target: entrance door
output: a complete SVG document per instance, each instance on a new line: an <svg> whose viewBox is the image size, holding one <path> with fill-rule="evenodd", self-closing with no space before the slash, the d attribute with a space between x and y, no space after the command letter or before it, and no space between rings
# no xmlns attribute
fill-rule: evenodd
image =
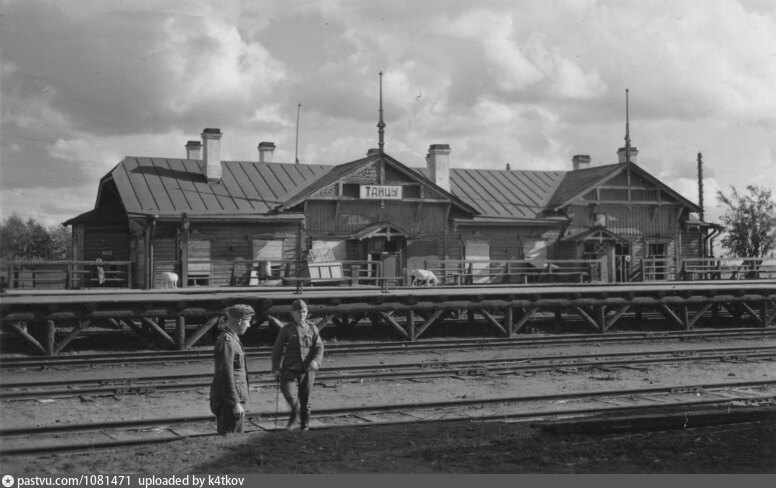
<svg viewBox="0 0 776 488"><path fill-rule="evenodd" d="M615 246L615 281L620 282L628 282L631 270L631 264L630 243L617 243Z"/></svg>
<svg viewBox="0 0 776 488"><path fill-rule="evenodd" d="M589 260L596 260L601 262L600 279L603 282L608 282L616 280L616 273L610 272L610 270L616 270L613 248L609 241L598 240L583 241L583 248L582 259Z"/></svg>
<svg viewBox="0 0 776 488"><path fill-rule="evenodd" d="M389 240L382 237L376 237L369 240L367 244L369 261L373 263L380 263L379 268L379 273L373 274L382 277L398 277L403 275L403 256L405 245L405 238L393 238Z"/></svg>
<svg viewBox="0 0 776 488"><path fill-rule="evenodd" d="M667 253L667 245L664 243L650 243L648 246L648 254L649 260L652 264L652 273L647 273L652 275L652 279L657 280L666 280L669 269L669 261Z"/></svg>

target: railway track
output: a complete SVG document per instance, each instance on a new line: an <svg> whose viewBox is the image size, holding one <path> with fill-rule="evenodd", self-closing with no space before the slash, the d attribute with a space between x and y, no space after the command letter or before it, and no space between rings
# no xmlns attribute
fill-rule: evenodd
<svg viewBox="0 0 776 488"><path fill-rule="evenodd" d="M676 363L680 362L776 360L776 346L747 346L743 347L722 347L667 351L662 350L630 352L551 355L457 361L443 361L432 363L421 363L415 362L384 365L367 365L336 367L327 367L316 375L316 383L326 383L356 380L370 380L403 379L425 377L466 376L565 368L611 368L624 367L635 368L639 365ZM190 374L106 379L100 378L59 381L3 381L0 385L0 400L24 400L84 396L106 396L192 390L209 387L212 379L212 373ZM271 386L275 384L268 370L250 375L251 384L257 386Z"/></svg>
<svg viewBox="0 0 776 488"><path fill-rule="evenodd" d="M584 344L607 344L675 340L706 340L730 338L734 339L749 338L763 339L776 337L776 328L748 328L695 331L632 332L600 334L577 334L557 336L543 336L438 340L426 340L414 342L389 342L348 344L326 343L326 355L422 352L437 350L526 347L539 346L560 346ZM44 368L58 366L128 364L184 362L212 360L212 347L194 350L154 352L109 353L46 357L0 357L0 369L25 368ZM268 358L271 353L271 346L262 347L246 347L246 355L250 358Z"/></svg>
<svg viewBox="0 0 776 488"><path fill-rule="evenodd" d="M581 419L600 414L619 415L649 412L664 416L681 414L686 428L689 424L692 412L697 409L714 409L738 414L758 408L772 408L776 399L776 380L767 380L667 386L621 390L604 390L544 395L497 397L418 403L404 403L332 408L315 410L315 419L311 424L312 429L427 422L460 421L545 421L553 419ZM214 435L213 416L192 416L36 427L0 428L0 456L75 452L153 444ZM273 412L262 411L246 413L247 432L270 431L286 423ZM735 420L734 415L726 415L728 420Z"/></svg>

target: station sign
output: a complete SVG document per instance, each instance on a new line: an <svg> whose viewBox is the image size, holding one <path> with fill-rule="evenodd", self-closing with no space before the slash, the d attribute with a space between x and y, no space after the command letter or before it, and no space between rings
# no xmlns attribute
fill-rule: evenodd
<svg viewBox="0 0 776 488"><path fill-rule="evenodd" d="M393 200L402 200L402 186L400 185L393 186L385 185L360 185L360 199L373 199L384 200L388 199Z"/></svg>

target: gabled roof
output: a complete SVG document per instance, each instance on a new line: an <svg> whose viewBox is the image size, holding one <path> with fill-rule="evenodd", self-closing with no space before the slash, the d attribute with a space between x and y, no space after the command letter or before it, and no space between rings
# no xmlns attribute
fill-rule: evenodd
<svg viewBox="0 0 776 488"><path fill-rule="evenodd" d="M465 200L456 195L441 188L428 179L424 174L406 166L385 153L374 153L364 158L337 166L331 171L324 175L283 203L277 210L284 210L295 206L303 202L318 191L332 184L364 167L380 161L406 176L408 179L415 180L447 198L456 206L464 211L476 215L480 212Z"/></svg>
<svg viewBox="0 0 776 488"><path fill-rule="evenodd" d="M547 205L554 208L562 207L591 190L611 177L617 174L626 167L626 163L591 167L574 171L565 172L563 179L552 198Z"/></svg>
<svg viewBox="0 0 776 488"><path fill-rule="evenodd" d="M230 161L222 161L222 176L220 182L208 182L204 175L204 162L200 160L160 158L127 157L116 166L102 182L112 180L116 185L127 214L179 215L185 212L192 216L244 215L266 214L303 188L333 169L333 166L319 165Z"/></svg>
<svg viewBox="0 0 776 488"><path fill-rule="evenodd" d="M673 190L662 182L634 163L630 162L599 166L567 172L557 190L548 204L549 209L557 210L569 204L576 199L619 174L628 169L651 183L693 212L700 212L700 207Z"/></svg>

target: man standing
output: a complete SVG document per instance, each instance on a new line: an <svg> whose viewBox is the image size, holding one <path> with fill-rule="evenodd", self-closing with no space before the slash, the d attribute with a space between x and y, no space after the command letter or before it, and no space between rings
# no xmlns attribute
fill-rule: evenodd
<svg viewBox="0 0 776 488"><path fill-rule="evenodd" d="M291 305L293 322L288 324L281 329L274 344L272 355L272 370L276 378L280 383L280 389L292 410L286 429L293 430L300 428L304 431L309 429L310 399L316 371L321 367L324 350L324 346L316 326L306 320L308 311L306 303L301 300L295 300ZM299 420L301 425L296 425Z"/></svg>
<svg viewBox="0 0 776 488"><path fill-rule="evenodd" d="M243 433L243 421L245 413L243 405L248 401L248 386L245 354L238 336L243 334L249 328L251 318L255 313L252 307L240 304L226 308L227 319L226 327L216 341L214 348L215 370L210 392L210 410L216 417L218 434Z"/></svg>

